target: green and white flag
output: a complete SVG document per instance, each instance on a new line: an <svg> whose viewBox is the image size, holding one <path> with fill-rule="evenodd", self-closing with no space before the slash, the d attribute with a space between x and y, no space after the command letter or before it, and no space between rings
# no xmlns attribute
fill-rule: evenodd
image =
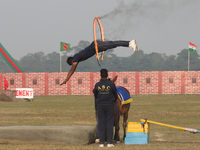
<svg viewBox="0 0 200 150"><path fill-rule="evenodd" d="M60 51L69 51L70 49L70 44L64 42L60 42Z"/></svg>
<svg viewBox="0 0 200 150"><path fill-rule="evenodd" d="M197 46L190 42L189 43L189 51L193 52L197 52L196 51Z"/></svg>

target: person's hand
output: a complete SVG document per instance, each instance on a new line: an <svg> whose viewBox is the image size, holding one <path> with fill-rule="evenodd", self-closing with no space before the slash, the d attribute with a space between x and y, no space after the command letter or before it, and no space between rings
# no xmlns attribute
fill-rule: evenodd
<svg viewBox="0 0 200 150"><path fill-rule="evenodd" d="M115 76L111 81L114 83L117 79L118 76Z"/></svg>
<svg viewBox="0 0 200 150"><path fill-rule="evenodd" d="M67 83L65 82L67 81L63 81L60 85L60 86Z"/></svg>

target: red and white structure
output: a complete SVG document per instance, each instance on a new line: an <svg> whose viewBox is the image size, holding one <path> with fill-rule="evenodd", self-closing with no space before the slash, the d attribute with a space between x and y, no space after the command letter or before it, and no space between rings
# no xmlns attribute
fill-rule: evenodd
<svg viewBox="0 0 200 150"><path fill-rule="evenodd" d="M118 78L116 82L116 86L124 86L129 90L132 95L137 94L200 94L200 71L143 71L139 72L109 72L109 78L113 78L118 74ZM4 90L4 75L9 83L8 90L16 90L16 88L32 88L34 92L34 95L93 95L92 91L96 82L100 80L100 72L75 72L69 81L64 85L60 86L60 82L63 81L67 74L67 72L56 72L48 73L42 72L40 73L0 73L0 90Z"/></svg>

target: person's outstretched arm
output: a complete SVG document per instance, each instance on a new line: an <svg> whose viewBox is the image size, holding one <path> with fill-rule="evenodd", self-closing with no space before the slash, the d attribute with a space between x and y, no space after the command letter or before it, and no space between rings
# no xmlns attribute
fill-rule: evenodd
<svg viewBox="0 0 200 150"><path fill-rule="evenodd" d="M71 68L67 75L66 79L59 85L67 84L65 83L68 81L75 71L78 64L78 62L74 62L76 63L73 63Z"/></svg>

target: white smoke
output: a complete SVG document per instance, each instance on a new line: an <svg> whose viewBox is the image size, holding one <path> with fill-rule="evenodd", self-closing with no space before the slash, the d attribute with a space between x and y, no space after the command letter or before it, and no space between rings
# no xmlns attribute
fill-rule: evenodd
<svg viewBox="0 0 200 150"><path fill-rule="evenodd" d="M101 22L104 28L105 34L105 38L114 40L117 39L130 39L135 37L141 41L141 45L143 49L150 52L156 50L153 44L161 43L160 47L164 47L162 48L165 49L164 53L175 51L176 54L177 52L182 50L177 48L183 47L183 42L188 42L187 36L190 35L191 31L195 32L194 30L198 31L200 23L199 19L200 11L200 1L196 0L139 0L135 0L129 3L125 3L125 1L121 0L116 8L109 13L101 16ZM169 47L169 41L171 44L175 44L175 40L178 47L172 45ZM184 35L187 39L183 40Z"/></svg>

